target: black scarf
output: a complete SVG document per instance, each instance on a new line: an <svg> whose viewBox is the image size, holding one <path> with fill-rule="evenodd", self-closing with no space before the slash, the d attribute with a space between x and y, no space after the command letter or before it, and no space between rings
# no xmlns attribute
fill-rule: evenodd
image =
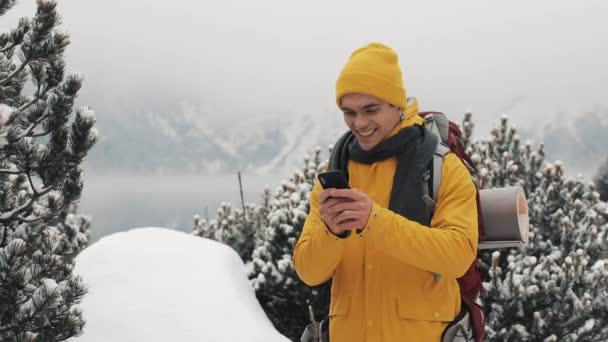
<svg viewBox="0 0 608 342"><path fill-rule="evenodd" d="M338 140L332 151L329 162L329 170L341 170L348 176L348 160L351 159L359 163L369 164L393 157L398 158L392 187L389 205L390 210L407 218L429 226L431 214L426 204L423 200L423 186L427 186L426 177L430 177L429 167L439 139L421 125L414 125L403 128L395 135L383 141L369 151L363 151L350 130Z"/></svg>

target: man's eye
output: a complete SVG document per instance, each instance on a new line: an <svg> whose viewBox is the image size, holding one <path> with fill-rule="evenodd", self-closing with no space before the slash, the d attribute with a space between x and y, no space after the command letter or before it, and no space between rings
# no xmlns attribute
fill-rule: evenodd
<svg viewBox="0 0 608 342"><path fill-rule="evenodd" d="M366 109L366 113L371 114L376 113L378 110L378 108L372 108L367 110Z"/></svg>
<svg viewBox="0 0 608 342"><path fill-rule="evenodd" d="M354 112L344 112L343 111L344 115L349 116L351 116L355 114Z"/></svg>

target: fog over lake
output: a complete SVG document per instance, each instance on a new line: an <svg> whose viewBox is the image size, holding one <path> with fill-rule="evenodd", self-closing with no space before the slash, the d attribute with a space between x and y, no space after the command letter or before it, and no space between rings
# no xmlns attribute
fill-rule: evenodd
<svg viewBox="0 0 608 342"><path fill-rule="evenodd" d="M205 175L139 176L112 175L96 176L86 176L83 194L78 211L93 217L92 239L96 241L99 237L112 233L138 227L161 226L189 232L192 228L193 216L197 213L205 218L207 209L210 218L214 218L217 208L225 201L230 202L236 207L240 208L241 204L237 177L236 173L232 175ZM268 183L273 191L280 181L277 176L258 176L243 174L242 178L245 201L259 203L264 188Z"/></svg>

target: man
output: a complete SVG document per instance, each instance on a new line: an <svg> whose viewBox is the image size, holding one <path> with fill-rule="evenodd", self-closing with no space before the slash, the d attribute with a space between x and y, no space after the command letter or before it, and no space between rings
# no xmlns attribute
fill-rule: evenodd
<svg viewBox="0 0 608 342"><path fill-rule="evenodd" d="M441 185L432 218L422 198L420 175L414 161L432 135L423 129L424 121L417 113L417 106L408 107L397 55L391 48L379 43L373 43L354 51L336 82L336 100L353 137L348 144L343 169L349 176L350 189L323 189L317 182L311 193L309 214L293 255L295 269L299 277L310 286L318 285L333 277L329 318L330 316L330 342L385 341L391 342L412 341L440 341L442 332L461 310L461 302L457 278L463 275L476 257L478 235L477 222L476 190L468 171L457 156L449 154L444 157Z"/></svg>

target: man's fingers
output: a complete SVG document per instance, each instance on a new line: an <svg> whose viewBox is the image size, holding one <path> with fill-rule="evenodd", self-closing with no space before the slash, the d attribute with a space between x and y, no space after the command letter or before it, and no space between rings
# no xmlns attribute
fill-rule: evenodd
<svg viewBox="0 0 608 342"><path fill-rule="evenodd" d="M357 201L367 197L367 195L366 195L357 189L353 188L354 189L328 189L329 191L329 196L334 197L338 197L352 201Z"/></svg>
<svg viewBox="0 0 608 342"><path fill-rule="evenodd" d="M321 213L321 218L326 222L335 220L339 213L328 214L326 213Z"/></svg>
<svg viewBox="0 0 608 342"><path fill-rule="evenodd" d="M320 207L319 205L320 210L326 210L328 209L337 202L334 198L328 197L325 201L320 203Z"/></svg>
<svg viewBox="0 0 608 342"><path fill-rule="evenodd" d="M342 212L336 216L336 220L340 225L344 223L344 222L353 221L358 221L360 217L360 213L351 210L347 210Z"/></svg>
<svg viewBox="0 0 608 342"><path fill-rule="evenodd" d="M348 201L348 202L341 201L337 203L327 207L327 213L330 214L338 213L342 212L346 210L356 211L360 206L355 202Z"/></svg>
<svg viewBox="0 0 608 342"><path fill-rule="evenodd" d="M332 191L337 189L331 188L329 189L325 189L320 192L319 199L321 204L322 204L330 200L331 199L337 199L339 196L332 195ZM340 199L343 201L344 201L348 200L345 198Z"/></svg>
<svg viewBox="0 0 608 342"><path fill-rule="evenodd" d="M326 213L328 213L331 209L333 213L334 212L337 210L332 210L336 205L340 205L338 204L345 202L341 200L336 198L330 197L325 202L320 205L320 210Z"/></svg>
<svg viewBox="0 0 608 342"><path fill-rule="evenodd" d="M355 219L347 219L340 222L337 219L335 223L337 227L343 230L352 230L358 228L356 224L357 220Z"/></svg>
<svg viewBox="0 0 608 342"><path fill-rule="evenodd" d="M356 189L326 189L322 191L322 201L319 209L321 216L326 223L341 230L349 230L360 229L366 224L369 214L371 200L366 194Z"/></svg>
<svg viewBox="0 0 608 342"><path fill-rule="evenodd" d="M320 192L319 199L321 204L325 203L330 198L330 189L325 189Z"/></svg>
<svg viewBox="0 0 608 342"><path fill-rule="evenodd" d="M353 202L349 199L344 198L328 197L324 203L321 203L320 208L321 210L325 210L326 213L329 209L331 212L335 212L340 211L335 209L336 206L340 206L340 208L343 203L351 203Z"/></svg>
<svg viewBox="0 0 608 342"><path fill-rule="evenodd" d="M356 200L356 193L351 189L328 189L329 191L329 196L334 197L338 197L347 198L352 200Z"/></svg>

